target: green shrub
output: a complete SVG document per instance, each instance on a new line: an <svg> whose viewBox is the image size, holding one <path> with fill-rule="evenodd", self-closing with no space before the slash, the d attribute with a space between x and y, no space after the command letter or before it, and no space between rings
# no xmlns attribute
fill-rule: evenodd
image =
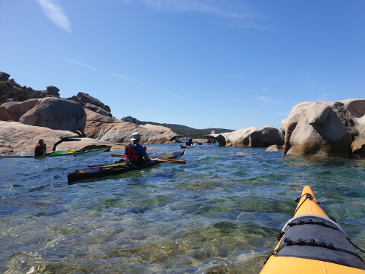
<svg viewBox="0 0 365 274"><path fill-rule="evenodd" d="M46 96L38 92L29 87L23 86L25 87L21 87L15 86L13 82L9 81L5 82L0 83L0 103L12 99L15 101L24 101L33 98L42 98Z"/></svg>

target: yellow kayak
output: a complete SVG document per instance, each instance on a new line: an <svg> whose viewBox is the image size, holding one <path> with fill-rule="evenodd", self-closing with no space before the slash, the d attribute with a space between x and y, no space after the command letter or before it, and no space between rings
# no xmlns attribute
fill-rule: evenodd
<svg viewBox="0 0 365 274"><path fill-rule="evenodd" d="M294 214L294 217L287 222L283 228L279 242L265 264L260 274L305 274L318 274L322 273L331 274L365 274L365 265L363 261L356 251L347 235L339 225L329 217L319 205L310 187L305 185Z"/></svg>

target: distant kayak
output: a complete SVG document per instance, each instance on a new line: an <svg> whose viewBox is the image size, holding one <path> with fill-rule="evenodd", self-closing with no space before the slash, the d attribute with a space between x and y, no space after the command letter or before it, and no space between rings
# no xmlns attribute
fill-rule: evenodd
<svg viewBox="0 0 365 274"><path fill-rule="evenodd" d="M324 273L329 274L333 273L340 274L365 273L365 265L362 259L357 253L353 244L344 231L336 222L331 219L319 205L310 187L305 185L301 196L298 200L298 205L294 213L294 217L286 223L281 233L279 242L271 255L262 269L261 274L317 274Z"/></svg>
<svg viewBox="0 0 365 274"><path fill-rule="evenodd" d="M153 166L160 163L165 161L172 160L183 155L185 151L180 151L162 155L153 160L147 161L142 165L138 166L131 166L127 165L124 161L113 164L101 165L94 165L84 169L78 170L68 174L68 184L71 185L84 180L95 180L104 177L121 174L131 171L136 170L142 169Z"/></svg>
<svg viewBox="0 0 365 274"><path fill-rule="evenodd" d="M188 146L184 145L180 145L180 148L183 149L195 147L195 144Z"/></svg>

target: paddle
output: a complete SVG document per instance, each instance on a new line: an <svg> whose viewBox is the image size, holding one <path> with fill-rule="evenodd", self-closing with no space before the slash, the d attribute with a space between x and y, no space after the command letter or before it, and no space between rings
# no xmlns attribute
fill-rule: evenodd
<svg viewBox="0 0 365 274"><path fill-rule="evenodd" d="M111 154L112 157L117 157L124 158L125 156L126 155L116 154Z"/></svg>
<svg viewBox="0 0 365 274"><path fill-rule="evenodd" d="M185 164L187 163L183 160L179 160L167 159L156 158L152 158L150 159L158 162L167 162L181 164Z"/></svg>
<svg viewBox="0 0 365 274"><path fill-rule="evenodd" d="M76 137L61 137L61 140L55 143L53 147L52 151L55 151L56 150L56 146L61 143L65 141L80 141L82 140L77 137L79 136L74 136ZM74 139L77 138L79 139Z"/></svg>
<svg viewBox="0 0 365 274"><path fill-rule="evenodd" d="M106 148L104 149L110 148L106 151L110 151L111 146L107 145L88 145L80 149L80 151L83 151L95 149L101 149Z"/></svg>
<svg viewBox="0 0 365 274"><path fill-rule="evenodd" d="M156 158L152 158L149 160L153 160L159 162L167 162L181 164L185 164L187 163L183 160L166 159ZM112 157L125 157L124 155L118 154L111 154Z"/></svg>

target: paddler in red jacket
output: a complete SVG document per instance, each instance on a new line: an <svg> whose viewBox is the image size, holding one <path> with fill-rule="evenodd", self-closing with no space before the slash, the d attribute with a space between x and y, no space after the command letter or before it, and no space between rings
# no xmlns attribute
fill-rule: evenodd
<svg viewBox="0 0 365 274"><path fill-rule="evenodd" d="M34 155L37 156L44 156L46 153L46 144L45 144L43 139L40 139L34 150Z"/></svg>
<svg viewBox="0 0 365 274"><path fill-rule="evenodd" d="M144 161L149 161L150 159L147 153L146 152L146 147L139 144L141 136L143 136L138 133L140 132L136 132L132 134L131 143L125 147L125 161L130 164L135 165L139 165L143 164Z"/></svg>

